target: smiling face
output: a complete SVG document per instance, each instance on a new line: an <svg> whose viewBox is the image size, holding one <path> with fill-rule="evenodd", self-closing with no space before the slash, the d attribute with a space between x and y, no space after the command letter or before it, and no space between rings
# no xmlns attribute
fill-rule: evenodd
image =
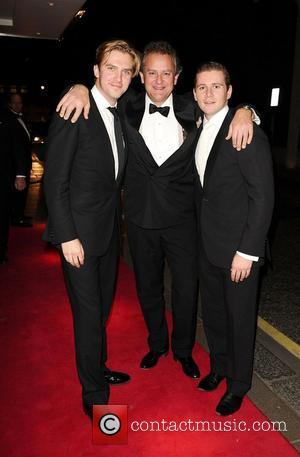
<svg viewBox="0 0 300 457"><path fill-rule="evenodd" d="M204 113L207 119L209 119L226 105L232 94L232 86L227 87L223 71L217 70L210 70L208 71L201 71L196 76L196 82L194 90L194 96L199 106Z"/></svg>
<svg viewBox="0 0 300 457"><path fill-rule="evenodd" d="M114 106L117 100L128 88L133 76L133 71L134 63L133 58L129 53L113 50L107 54L100 65L94 65L95 85L110 104Z"/></svg>
<svg viewBox="0 0 300 457"><path fill-rule="evenodd" d="M174 61L170 55L157 53L150 53L145 58L143 66L143 70L140 74L141 80L150 99L154 103L158 106L162 105L172 92L179 76L176 72Z"/></svg>

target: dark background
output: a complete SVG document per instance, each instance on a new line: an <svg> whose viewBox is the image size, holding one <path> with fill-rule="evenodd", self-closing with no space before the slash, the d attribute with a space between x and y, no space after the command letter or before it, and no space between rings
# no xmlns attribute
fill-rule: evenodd
<svg viewBox="0 0 300 457"><path fill-rule="evenodd" d="M85 5L86 13L82 18L71 22L59 41L0 37L1 68L0 82L3 93L13 85L24 90L27 94L27 105L34 105L38 114L47 117L54 107L63 88L68 84L81 81L89 85L93 83L92 68L95 50L100 41L116 38L125 38L141 51L149 40L166 39L177 49L182 62L183 68L176 91L184 92L192 88L194 73L198 64L206 60L216 60L225 64L231 73L233 88L232 106L241 102L252 103L261 114L265 130L272 135L272 142L284 146L286 141L294 47L297 6L294 0L275 1L267 0L216 1L207 2L186 0L169 2L142 2L137 6L129 2L105 2L98 0L88 0ZM272 87L281 87L280 107L271 109L269 106ZM40 88L41 83L47 87L43 93ZM271 133L271 122L275 122ZM138 80L133 83L138 87Z"/></svg>

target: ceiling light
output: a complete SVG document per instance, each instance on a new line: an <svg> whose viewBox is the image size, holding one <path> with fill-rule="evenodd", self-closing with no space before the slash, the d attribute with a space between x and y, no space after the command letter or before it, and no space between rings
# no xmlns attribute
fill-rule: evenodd
<svg viewBox="0 0 300 457"><path fill-rule="evenodd" d="M75 18L77 18L81 19L86 12L86 10L80 10L75 14Z"/></svg>

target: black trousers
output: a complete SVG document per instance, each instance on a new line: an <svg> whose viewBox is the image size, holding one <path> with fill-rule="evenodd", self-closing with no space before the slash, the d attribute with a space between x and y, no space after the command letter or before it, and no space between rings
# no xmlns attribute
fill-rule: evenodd
<svg viewBox="0 0 300 457"><path fill-rule="evenodd" d="M228 390L237 396L243 396L251 387L257 316L257 294L260 268L258 262L253 262L250 276L242 282L236 283L230 280L230 269L223 269L210 263L202 246L200 254L200 291L203 322L210 353L211 371L215 372L226 377Z"/></svg>
<svg viewBox="0 0 300 457"><path fill-rule="evenodd" d="M109 247L104 256L97 256L85 255L84 265L78 269L67 263L61 252L62 263L66 286L71 304L73 314L76 360L77 369L82 388L83 400L88 403L107 403L109 394L109 387L104 378L105 363L107 356L107 349L105 324L109 315L114 296L119 254L119 239L116 228Z"/></svg>
<svg viewBox="0 0 300 457"><path fill-rule="evenodd" d="M11 198L12 194L11 190L2 183L0 185L0 256L5 256L7 252L7 248L9 235L10 217L11 203Z"/></svg>
<svg viewBox="0 0 300 457"><path fill-rule="evenodd" d="M26 186L24 190L20 191L14 189L12 194L11 209L11 217L13 222L18 222L24 218L27 199L30 183L30 175L29 175L27 176L26 177Z"/></svg>
<svg viewBox="0 0 300 457"><path fill-rule="evenodd" d="M138 296L145 321L149 332L148 343L151 350L158 351L167 350L169 345L168 328L165 313L164 286L164 262L166 257L171 272L172 282L172 305L173 327L171 343L173 353L180 357L190 356L192 351L195 339L197 303L198 286L197 271L196 234L196 227L194 219L176 226L160 229L144 229L129 222L127 226L130 249L133 260Z"/></svg>

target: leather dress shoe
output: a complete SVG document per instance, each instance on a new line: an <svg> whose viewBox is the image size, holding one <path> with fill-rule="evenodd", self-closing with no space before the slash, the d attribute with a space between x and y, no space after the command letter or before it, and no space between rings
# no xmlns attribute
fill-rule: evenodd
<svg viewBox="0 0 300 457"><path fill-rule="evenodd" d="M200 373L199 369L197 365L191 356L185 357L179 357L174 355L174 360L180 362L182 366L183 372L188 376L195 379L200 377Z"/></svg>
<svg viewBox="0 0 300 457"><path fill-rule="evenodd" d="M212 391L216 389L220 383L224 378L224 376L221 376L216 373L211 372L199 382L198 388L201 390L208 391Z"/></svg>
<svg viewBox="0 0 300 457"><path fill-rule="evenodd" d="M219 415L226 416L234 413L240 409L243 399L243 397L240 397L234 394L227 391L225 393L218 404L216 408L216 411Z"/></svg>
<svg viewBox="0 0 300 457"><path fill-rule="evenodd" d="M105 381L111 385L115 385L124 384L130 381L131 378L130 377L128 374L121 372L109 370L108 370L104 372Z"/></svg>
<svg viewBox="0 0 300 457"><path fill-rule="evenodd" d="M167 350L165 351L153 351L151 350L145 355L141 361L140 366L140 368L145 369L149 369L155 366L161 356L166 356L168 352Z"/></svg>

